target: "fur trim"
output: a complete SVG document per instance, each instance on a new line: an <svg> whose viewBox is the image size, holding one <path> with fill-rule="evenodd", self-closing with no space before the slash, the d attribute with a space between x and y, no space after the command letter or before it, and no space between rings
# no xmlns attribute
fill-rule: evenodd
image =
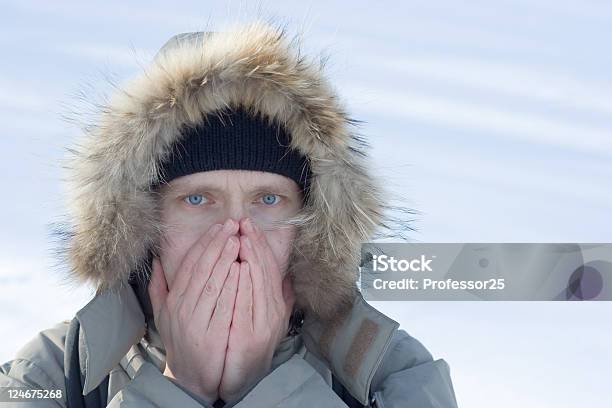
<svg viewBox="0 0 612 408"><path fill-rule="evenodd" d="M144 72L114 94L79 146L73 150L69 195L71 234L66 250L73 277L93 283L99 291L124 284L158 243L162 230L156 198L148 187L159 180L159 162L169 153L170 147L177 139L181 125L199 123L204 115L242 104L251 111L282 123L292 135L291 145L309 158L313 175L311 188L302 216L289 267L294 282L297 304L325 319L351 304L356 291L361 243L369 239L383 220L384 196L366 166L365 142L349 129L357 122L350 119L323 76L323 60L318 64L307 61L293 43L287 41L284 29L260 21L212 33L197 41L180 41L161 50Z"/></svg>

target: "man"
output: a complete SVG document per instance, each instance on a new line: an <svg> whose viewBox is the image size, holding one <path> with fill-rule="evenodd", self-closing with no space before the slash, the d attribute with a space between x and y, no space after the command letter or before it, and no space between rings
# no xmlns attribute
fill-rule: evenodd
<svg viewBox="0 0 612 408"><path fill-rule="evenodd" d="M286 40L284 30L258 22L219 32L181 34L169 40L145 72L115 94L75 153L72 165L71 214L73 220L66 251L73 277L97 286L97 295L74 318L42 332L0 369L0 386L61 391L62 398L46 401L50 406L287 407L457 407L447 363L436 359L416 340L363 300L356 287L361 243L368 240L378 227L385 227L385 197L366 166L364 144L350 129L351 122L322 74L322 67L309 62Z"/></svg>

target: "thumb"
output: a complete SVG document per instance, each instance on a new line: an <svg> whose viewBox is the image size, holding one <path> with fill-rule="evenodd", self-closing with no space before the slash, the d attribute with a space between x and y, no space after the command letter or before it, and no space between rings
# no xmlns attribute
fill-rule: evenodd
<svg viewBox="0 0 612 408"><path fill-rule="evenodd" d="M168 294L167 284L161 263L157 257L153 257L152 268L150 281L148 287L148 291L155 319L158 320L158 316Z"/></svg>

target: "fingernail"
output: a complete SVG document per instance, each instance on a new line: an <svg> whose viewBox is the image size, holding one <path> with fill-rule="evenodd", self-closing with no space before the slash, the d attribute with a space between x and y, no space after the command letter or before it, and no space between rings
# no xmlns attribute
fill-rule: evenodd
<svg viewBox="0 0 612 408"><path fill-rule="evenodd" d="M223 226L220 224L216 224L211 227L211 232L213 233L217 233Z"/></svg>
<svg viewBox="0 0 612 408"><path fill-rule="evenodd" d="M234 226L233 224L233 220L231 219L229 219L225 222L224 227L224 231L229 232L231 232Z"/></svg>
<svg viewBox="0 0 612 408"><path fill-rule="evenodd" d="M246 248L252 249L251 243L248 237L245 236L244 241L245 239L245 245L248 247Z"/></svg>

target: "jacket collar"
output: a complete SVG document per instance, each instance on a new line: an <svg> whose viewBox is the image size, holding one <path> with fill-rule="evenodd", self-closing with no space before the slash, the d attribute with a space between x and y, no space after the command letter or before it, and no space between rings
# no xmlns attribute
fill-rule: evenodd
<svg viewBox="0 0 612 408"><path fill-rule="evenodd" d="M84 394L88 393L99 385L112 368L116 366L132 345L138 343L145 333L145 318L137 298L132 288L127 284L119 289L104 291L98 294L85 306L77 312L76 316L80 324L80 330L79 341L81 350L84 350L86 360L85 373Z"/></svg>
<svg viewBox="0 0 612 408"><path fill-rule="evenodd" d="M332 321L323 322L313 317L306 316L302 331L304 344L309 351L319 358L324 360L338 380L363 404L367 404L370 383L384 355L399 324L369 305L359 294L355 299L351 309ZM86 356L84 395L97 387L111 370L116 366L131 347L142 339L146 332L145 317L137 297L130 285L125 285L119 289L101 292L76 314L81 327L79 341ZM288 343L283 343L282 347L288 347Z"/></svg>

